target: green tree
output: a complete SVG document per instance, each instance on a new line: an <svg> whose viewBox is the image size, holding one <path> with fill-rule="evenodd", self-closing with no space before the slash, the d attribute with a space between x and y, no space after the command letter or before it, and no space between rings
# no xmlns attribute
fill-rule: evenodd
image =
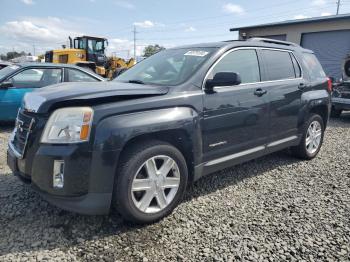
<svg viewBox="0 0 350 262"><path fill-rule="evenodd" d="M144 48L144 52L143 56L146 57L148 57L160 51L165 49L165 48L157 44L153 45L149 45Z"/></svg>

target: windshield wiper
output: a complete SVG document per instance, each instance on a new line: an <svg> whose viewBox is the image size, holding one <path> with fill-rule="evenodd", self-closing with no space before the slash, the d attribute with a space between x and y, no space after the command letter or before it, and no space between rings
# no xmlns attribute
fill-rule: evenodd
<svg viewBox="0 0 350 262"><path fill-rule="evenodd" d="M128 83L142 84L146 84L141 80L129 80Z"/></svg>

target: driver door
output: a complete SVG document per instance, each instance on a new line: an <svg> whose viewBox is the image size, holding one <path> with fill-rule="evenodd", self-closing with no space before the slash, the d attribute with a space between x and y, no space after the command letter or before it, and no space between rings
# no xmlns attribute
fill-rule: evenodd
<svg viewBox="0 0 350 262"><path fill-rule="evenodd" d="M255 49L244 48L234 50L223 55L208 73L207 79L212 79L217 72L234 72L240 75L241 79L241 84L233 86L214 87L214 92L209 92L204 94L203 142L204 160L209 165L214 165L247 156L264 151L269 132L269 111L268 101L265 94L262 94L260 80L261 82L259 62L257 53Z"/></svg>

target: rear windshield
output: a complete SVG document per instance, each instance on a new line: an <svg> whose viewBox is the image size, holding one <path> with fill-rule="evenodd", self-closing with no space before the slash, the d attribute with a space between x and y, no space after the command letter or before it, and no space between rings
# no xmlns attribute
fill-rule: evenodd
<svg viewBox="0 0 350 262"><path fill-rule="evenodd" d="M308 73L310 76L310 80L313 81L324 80L326 76L326 75L320 63L314 54L310 53L304 53L303 55L306 68L307 68Z"/></svg>
<svg viewBox="0 0 350 262"><path fill-rule="evenodd" d="M15 71L19 68L21 67L17 65L11 65L9 66L8 66L0 70L0 79L1 79Z"/></svg>

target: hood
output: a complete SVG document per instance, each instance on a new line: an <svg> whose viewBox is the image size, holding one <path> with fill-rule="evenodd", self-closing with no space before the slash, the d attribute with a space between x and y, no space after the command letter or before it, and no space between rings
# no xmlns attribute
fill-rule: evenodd
<svg viewBox="0 0 350 262"><path fill-rule="evenodd" d="M101 103L115 100L116 101L120 99L130 99L150 96L163 95L167 93L169 88L165 87L117 82L77 82L73 83L63 83L41 88L25 95L22 106L26 111L42 113L46 113L54 105L58 103L64 102L67 104L81 103L86 103L94 101L96 103Z"/></svg>

